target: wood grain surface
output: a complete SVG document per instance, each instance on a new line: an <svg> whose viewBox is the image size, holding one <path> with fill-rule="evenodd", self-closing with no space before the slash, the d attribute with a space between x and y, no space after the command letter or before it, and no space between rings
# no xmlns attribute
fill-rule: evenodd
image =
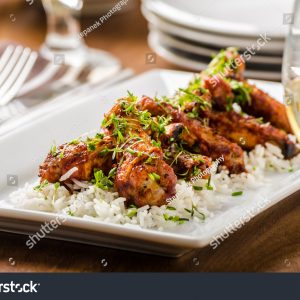
<svg viewBox="0 0 300 300"><path fill-rule="evenodd" d="M110 272L149 271L169 272L174 271L198 272L204 271L293 272L300 272L300 191L255 218L227 239L215 251L210 247L197 250L177 259L160 257L79 244L52 240L41 240L31 251L25 246L27 236L5 233L0 233L0 272ZM147 46L147 24L139 12L138 2L135 9L129 12L113 17L99 29L89 34L87 41L89 46L106 50L112 53L121 59L125 67L133 68L137 74L155 68L179 69L156 56L156 64L146 64L146 54L154 52ZM37 50L43 41L45 34L45 17L43 11L34 7L23 6L12 11L8 8L0 13L0 40L13 40L27 45ZM92 24L94 19L86 19L81 21L83 28ZM14 14L15 21L11 20L10 14Z"/></svg>

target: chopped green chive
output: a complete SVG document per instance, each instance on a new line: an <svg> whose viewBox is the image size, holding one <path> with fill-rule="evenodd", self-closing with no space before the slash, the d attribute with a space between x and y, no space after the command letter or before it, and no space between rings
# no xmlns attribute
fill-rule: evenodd
<svg viewBox="0 0 300 300"><path fill-rule="evenodd" d="M234 192L233 191L232 196L239 196L243 195L243 191L236 191L238 192Z"/></svg>
<svg viewBox="0 0 300 300"><path fill-rule="evenodd" d="M109 178L112 176L105 176L102 170L95 170L94 173L94 177L95 179L93 181L95 185L96 186L101 189L106 190L113 187L113 181Z"/></svg>
<svg viewBox="0 0 300 300"><path fill-rule="evenodd" d="M171 221L179 223L177 224L182 224L186 221L190 221L189 220L188 218L182 218L178 216L171 216L167 214L163 214L163 216L166 221Z"/></svg>
<svg viewBox="0 0 300 300"><path fill-rule="evenodd" d="M54 185L55 190L57 190L60 186L60 182L56 182Z"/></svg>
<svg viewBox="0 0 300 300"><path fill-rule="evenodd" d="M52 156L56 156L57 154L57 148L55 144L53 144L50 149L50 152Z"/></svg>
<svg viewBox="0 0 300 300"><path fill-rule="evenodd" d="M75 139L71 141L67 144L72 145L76 145L80 143L80 140L79 139Z"/></svg>
<svg viewBox="0 0 300 300"><path fill-rule="evenodd" d="M193 189L197 191L199 191L203 190L203 187L197 186L193 186Z"/></svg>
<svg viewBox="0 0 300 300"><path fill-rule="evenodd" d="M38 185L39 186L34 187L34 190L39 191L40 191L50 183L46 180L45 180Z"/></svg>
<svg viewBox="0 0 300 300"><path fill-rule="evenodd" d="M96 150L96 146L94 142L89 142L87 145L87 149L90 151L95 151Z"/></svg>
<svg viewBox="0 0 300 300"><path fill-rule="evenodd" d="M204 214L198 210L196 206L193 203L192 208L192 209L183 208L186 209L184 210L191 214L191 217L195 216L194 215L197 217L202 220L205 220L206 217L205 214ZM195 212L198 214L199 215L195 215Z"/></svg>
<svg viewBox="0 0 300 300"><path fill-rule="evenodd" d="M211 176L210 176L206 185L205 186L207 190L213 190L213 187L210 185L211 181Z"/></svg>
<svg viewBox="0 0 300 300"><path fill-rule="evenodd" d="M132 208L128 210L127 216L130 218L131 218L137 215L137 208Z"/></svg>
<svg viewBox="0 0 300 300"><path fill-rule="evenodd" d="M175 209L176 211L176 208L171 206L167 206L166 209L174 211Z"/></svg>
<svg viewBox="0 0 300 300"><path fill-rule="evenodd" d="M157 174L153 172L154 173L149 173L148 175L151 180L154 181L159 181L160 180L160 176Z"/></svg>

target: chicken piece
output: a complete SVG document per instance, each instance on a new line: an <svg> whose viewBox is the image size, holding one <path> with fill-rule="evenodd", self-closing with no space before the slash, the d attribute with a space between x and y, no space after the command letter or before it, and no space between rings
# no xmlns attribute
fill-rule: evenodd
<svg viewBox="0 0 300 300"><path fill-rule="evenodd" d="M258 144L262 144L271 143L281 148L283 155L287 158L291 158L299 152L295 143L288 138L285 132L270 125L266 124L260 124L254 117L244 117L234 111L228 112L220 112L214 111L209 116L209 125L217 131L221 135L234 142L238 143L244 150L252 150Z"/></svg>
<svg viewBox="0 0 300 300"><path fill-rule="evenodd" d="M229 82L225 81L220 75L209 76L205 75L201 75L201 80L202 86L210 92L212 100L212 104L213 108L214 109L222 111L226 110L228 107L228 105L232 104L235 96L229 83Z"/></svg>
<svg viewBox="0 0 300 300"><path fill-rule="evenodd" d="M112 164L111 155L101 155L103 149L113 148L113 142L111 138L106 136L102 138L102 136L98 136L85 142L77 140L70 143L66 143L58 147L52 147L45 160L40 166L39 171L39 175L41 178L41 182L46 180L51 183L59 182L61 177L70 170L75 167L77 168L63 183L70 182L72 178L82 181L90 181L93 177L93 172L95 168L102 169L104 173L110 170Z"/></svg>
<svg viewBox="0 0 300 300"><path fill-rule="evenodd" d="M120 196L125 197L129 203L132 203L139 207L146 205L154 206L160 206L166 204L166 200L174 195L177 178L173 170L163 159L163 153L160 148L152 145L150 136L146 132L141 126L139 113L134 107L134 103L129 99L121 99L105 117L104 126L106 131L112 135L117 141L117 148L120 149L116 157L118 166L114 185ZM146 122L152 122L151 119L142 119Z"/></svg>
<svg viewBox="0 0 300 300"><path fill-rule="evenodd" d="M297 154L298 152L296 144L290 140L285 132L268 124L259 124L258 120L250 116L246 117L239 114L232 110L227 112L208 109L203 110L198 102L192 101L191 102L183 103L181 107L187 115L197 119L208 126L212 127L220 135L240 145L244 150L251 150L258 144L272 143L280 147L285 158L291 158ZM215 96L214 98L220 103L222 102L218 100L224 97L217 91L215 93L221 97ZM223 87L220 91L224 90Z"/></svg>
<svg viewBox="0 0 300 300"><path fill-rule="evenodd" d="M269 122L276 127L284 130L288 133L292 132L286 111L285 105L276 100L269 95L247 81L243 79L244 65L244 61L242 56L232 48L230 48L220 52L211 62L206 70L200 74L202 86L210 91L212 95L214 108L218 110L227 110L234 102L238 103L247 114L257 117L262 117L264 121ZM238 67L237 62L241 62ZM232 63L234 60L236 63Z"/></svg>
<svg viewBox="0 0 300 300"><path fill-rule="evenodd" d="M243 111L250 115L257 117L263 117L264 121L270 122L274 126L278 128L282 129L288 133L292 133L292 131L288 118L285 105L279 102L269 95L255 86L247 83L244 83L250 87L251 93L250 91L251 100L250 104L245 102L242 106Z"/></svg>
<svg viewBox="0 0 300 300"><path fill-rule="evenodd" d="M165 160L173 169L177 176L182 178L188 181L190 181L200 173L208 169L212 166L212 161L209 157L198 154L194 154L182 149L177 143L172 143L168 148L164 149L164 154ZM202 179L207 179L209 176L209 172L207 172L207 175L203 175Z"/></svg>
<svg viewBox="0 0 300 300"><path fill-rule="evenodd" d="M145 205L156 206L160 206L166 204L166 200L175 194L175 187L177 180L176 176L173 170L162 158L162 152L157 148L139 144L141 147L133 147L137 151L146 151L148 155L137 156L129 153L124 153L123 162L118 167L115 182L115 187L119 194L121 196L125 197L129 203L135 204L137 207L141 207ZM154 157L151 163L146 162L150 156Z"/></svg>
<svg viewBox="0 0 300 300"><path fill-rule="evenodd" d="M201 73L213 76L217 74L221 75L222 77L231 78L237 80L244 80L245 61L242 55L240 55L237 49L238 48L230 47L220 51L211 61L206 69Z"/></svg>
<svg viewBox="0 0 300 300"><path fill-rule="evenodd" d="M165 127L166 131L160 138L166 162L172 167L176 175L186 180L190 180L201 172L211 167L212 163L211 158L199 154L195 154L191 153L184 148L184 144L181 136L185 128L183 124L179 123L173 123ZM209 173L208 175L202 177L205 179L209 177Z"/></svg>
<svg viewBox="0 0 300 300"><path fill-rule="evenodd" d="M137 103L137 107L142 110L147 110L153 115L170 115L173 122L178 122L183 124L187 130L183 132L182 139L192 152L202 154L210 157L215 161L224 155L224 161L223 163L231 173L240 173L245 171L245 168L243 156L243 150L236 144L229 141L223 137L217 134L210 128L205 126L198 120L189 118L185 113L164 102L157 102L148 97L144 97Z"/></svg>

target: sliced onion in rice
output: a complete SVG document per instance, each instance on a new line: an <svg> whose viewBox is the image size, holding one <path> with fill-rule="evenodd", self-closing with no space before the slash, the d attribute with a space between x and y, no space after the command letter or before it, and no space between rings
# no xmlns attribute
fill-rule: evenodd
<svg viewBox="0 0 300 300"><path fill-rule="evenodd" d="M64 181L68 179L68 177L69 179L71 175L79 169L77 167L73 167L60 177L59 181Z"/></svg>
<svg viewBox="0 0 300 300"><path fill-rule="evenodd" d="M72 179L71 179L78 187L85 188L85 189L89 188L89 185L74 178Z"/></svg>
<svg viewBox="0 0 300 300"><path fill-rule="evenodd" d="M69 183L64 183L72 192L73 190L73 185Z"/></svg>

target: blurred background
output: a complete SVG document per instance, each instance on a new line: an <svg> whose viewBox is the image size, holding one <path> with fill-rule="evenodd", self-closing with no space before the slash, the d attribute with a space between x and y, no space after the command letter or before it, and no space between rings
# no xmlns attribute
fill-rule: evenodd
<svg viewBox="0 0 300 300"><path fill-rule="evenodd" d="M231 46L238 47L247 59L246 76L251 78L276 81L281 81L282 60L285 38L288 32L289 25L293 23L293 8L294 0L241 1L237 0L142 0L0 0L0 55L8 60L1 64L6 65L10 56L21 59L26 72L16 72L10 79L8 75L13 68L6 72L0 69L0 97L0 125L13 117L20 115L29 109L64 92L84 84L95 84L107 87L136 74L156 68L163 68L198 72L206 67L212 55L224 48ZM17 58L13 65L17 65Z"/></svg>
<svg viewBox="0 0 300 300"><path fill-rule="evenodd" d="M154 52L149 48L147 41L147 22L140 12L140 0L129 0L127 5L119 12L113 16L99 28L88 34L86 38L86 42L90 47L104 49L120 59L124 67L128 67L133 68L135 72L141 72L156 67L172 67L161 59L156 60L155 64L146 64L146 54ZM30 5L31 1L19 0L0 0L0 38L1 42L8 41L13 41L28 46L33 49L38 50L45 40L47 27L45 10L40 0L36 0ZM119 1L99 1L85 0L83 6L82 14L80 18L81 28L83 29L93 24L96 19L103 15Z"/></svg>

